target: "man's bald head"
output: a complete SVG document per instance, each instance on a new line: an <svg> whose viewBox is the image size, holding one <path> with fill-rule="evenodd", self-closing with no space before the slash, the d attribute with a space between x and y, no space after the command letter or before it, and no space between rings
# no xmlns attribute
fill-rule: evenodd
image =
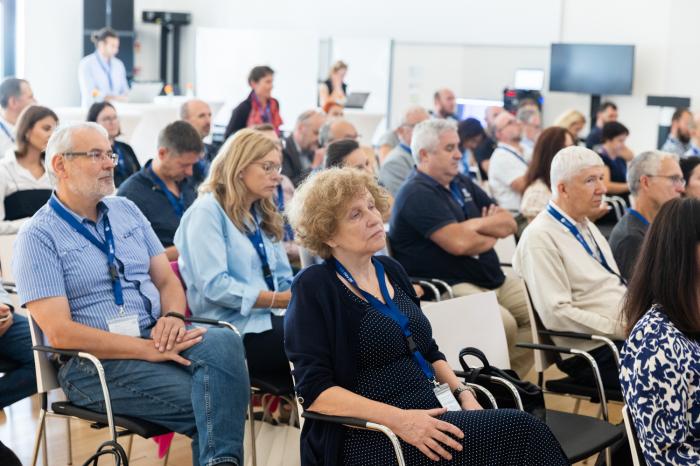
<svg viewBox="0 0 700 466"><path fill-rule="evenodd" d="M211 124L212 114L210 106L204 101L200 99L192 99L183 103L180 109L180 115L181 119L188 122L196 129L202 138L206 137L209 133L211 129Z"/></svg>
<svg viewBox="0 0 700 466"><path fill-rule="evenodd" d="M417 124L428 119L430 117L427 111L422 107L416 106L408 108L405 112L400 125L397 129L397 134L401 142L410 147L412 137L413 129Z"/></svg>
<svg viewBox="0 0 700 466"><path fill-rule="evenodd" d="M323 146L325 146L334 141L344 139L350 139L357 140L359 136L355 127L347 120L343 118L336 118L326 122L321 130L320 139Z"/></svg>

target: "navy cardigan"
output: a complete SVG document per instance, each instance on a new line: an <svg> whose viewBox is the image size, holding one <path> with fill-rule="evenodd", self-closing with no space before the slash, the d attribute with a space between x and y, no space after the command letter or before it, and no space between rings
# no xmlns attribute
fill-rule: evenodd
<svg viewBox="0 0 700 466"><path fill-rule="evenodd" d="M286 354L294 366L295 390L304 409L308 409L322 392L335 385L356 392L356 357L360 325L363 314L357 311L357 305L347 293L337 276L333 261L326 261L322 264L310 266L297 275L292 285L292 298L286 312L284 327ZM303 466L338 465L342 463L342 445L345 427L329 423L306 420L301 435L301 462ZM385 256L375 256L384 266L386 274L419 306L419 301L404 269L397 261ZM444 358L433 339L429 348L420 348L424 356L431 363Z"/></svg>

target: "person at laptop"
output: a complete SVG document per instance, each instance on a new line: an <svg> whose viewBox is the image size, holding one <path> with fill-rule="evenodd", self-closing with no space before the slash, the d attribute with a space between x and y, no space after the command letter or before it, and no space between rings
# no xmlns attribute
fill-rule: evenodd
<svg viewBox="0 0 700 466"><path fill-rule="evenodd" d="M141 169L141 166L131 146L124 142L115 140L121 133L119 120L114 106L108 102L100 102L92 104L88 111L87 118L87 122L96 122L107 130L109 138L113 151L118 157L114 170L114 182L116 187L120 186L122 182Z"/></svg>
<svg viewBox="0 0 700 466"><path fill-rule="evenodd" d="M119 50L119 38L115 31L109 28L103 28L93 33L92 40L95 45L95 52L84 57L79 63L79 78L82 106L89 107L92 103L115 100L126 101L129 88L125 67L122 61L116 57Z"/></svg>

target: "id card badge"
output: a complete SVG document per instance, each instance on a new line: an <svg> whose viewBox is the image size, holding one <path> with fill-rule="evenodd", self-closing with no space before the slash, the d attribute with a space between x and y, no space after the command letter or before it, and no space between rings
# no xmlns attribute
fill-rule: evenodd
<svg viewBox="0 0 700 466"><path fill-rule="evenodd" d="M108 320L107 322L110 332L123 335L140 338L141 334L137 315L127 315L129 316L120 317Z"/></svg>
<svg viewBox="0 0 700 466"><path fill-rule="evenodd" d="M462 409L450 389L449 385L445 384L441 384L433 389L434 392L441 406L448 409L448 411L461 411Z"/></svg>

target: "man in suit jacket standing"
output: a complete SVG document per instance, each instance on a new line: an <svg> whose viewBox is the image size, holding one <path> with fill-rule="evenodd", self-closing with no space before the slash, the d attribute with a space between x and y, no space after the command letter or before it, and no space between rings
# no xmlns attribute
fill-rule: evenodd
<svg viewBox="0 0 700 466"><path fill-rule="evenodd" d="M314 163L315 153L319 146L318 142L320 129L325 121L325 115L321 112L317 110L307 110L300 115L297 119L293 133L284 140L283 159L283 164L282 173L292 181L295 187L307 176L311 169L315 167Z"/></svg>

